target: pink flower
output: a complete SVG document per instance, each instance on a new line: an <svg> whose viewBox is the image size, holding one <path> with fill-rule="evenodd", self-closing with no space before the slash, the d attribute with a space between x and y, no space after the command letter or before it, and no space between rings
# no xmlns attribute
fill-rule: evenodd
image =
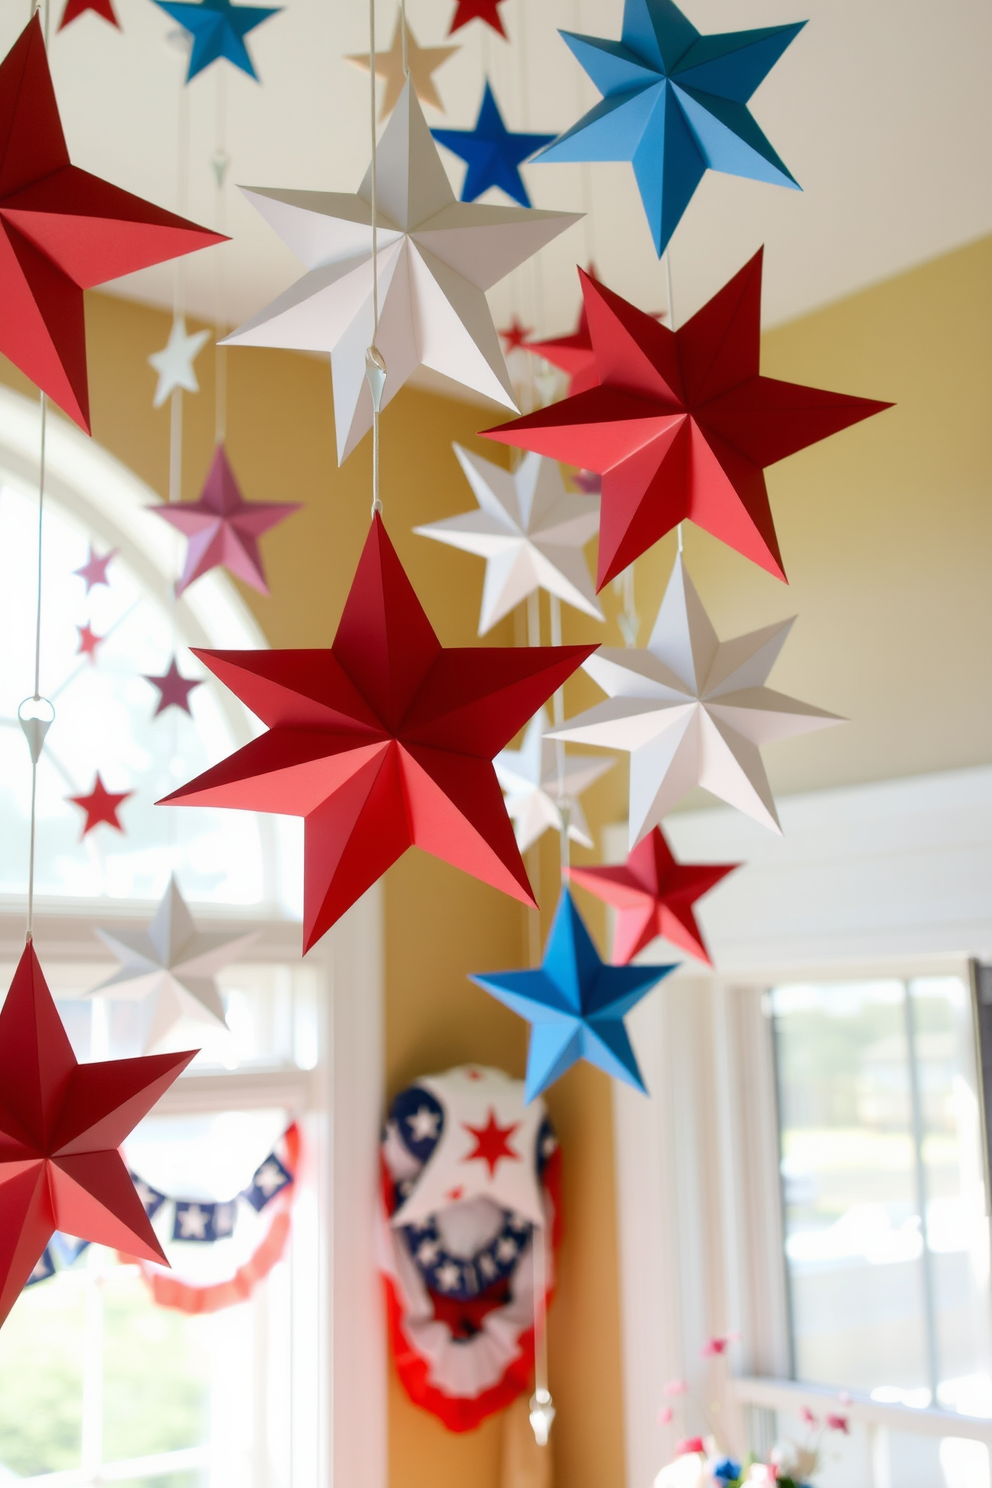
<svg viewBox="0 0 992 1488"><path fill-rule="evenodd" d="M808 1407L804 1406L800 1412L801 1419L809 1426L815 1426L818 1419Z"/></svg>
<svg viewBox="0 0 992 1488"><path fill-rule="evenodd" d="M666 1425L672 1422L674 1415L673 1409L666 1405L658 1410L656 1418L658 1424L662 1425Z"/></svg>
<svg viewBox="0 0 992 1488"><path fill-rule="evenodd" d="M702 1437L695 1436L682 1439L676 1444L675 1451L676 1457L692 1453L705 1453L705 1447Z"/></svg>
<svg viewBox="0 0 992 1488"><path fill-rule="evenodd" d="M849 1434L849 1425L847 1417L837 1414L828 1414L825 1419L827 1429L841 1432L845 1434Z"/></svg>
<svg viewBox="0 0 992 1488"><path fill-rule="evenodd" d="M663 1392L666 1397L673 1397L683 1395L688 1393L688 1383L684 1380L673 1380L664 1385Z"/></svg>

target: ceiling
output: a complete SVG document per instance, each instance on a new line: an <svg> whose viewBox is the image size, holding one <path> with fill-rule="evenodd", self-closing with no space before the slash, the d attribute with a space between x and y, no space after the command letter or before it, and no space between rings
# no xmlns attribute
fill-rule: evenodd
<svg viewBox="0 0 992 1488"><path fill-rule="evenodd" d="M673 239L671 260L676 319L680 323L765 242L765 321L780 323L992 230L992 7L984 0L685 0L684 9L702 31L734 30L809 17L809 23L755 95L753 113L803 188L800 193L708 172ZM51 62L73 162L209 226L221 225L211 156L222 141L232 159L222 222L234 241L184 261L186 309L233 324L251 315L300 275L301 266L238 193L235 184L354 191L365 172L370 152L367 76L343 58L368 49L368 8L360 1L294 0L248 37L262 84L218 63L183 88L185 58L169 36L174 24L151 0L116 0L123 34L89 13L57 34L63 0L52 0ZM492 292L498 326L515 313L545 335L572 329L579 297L573 264L592 262L608 284L647 310L666 306L665 275L655 256L629 164L524 167L535 206L587 211L588 216ZM599 97L555 32L558 27L618 38L623 0L506 0L502 8L510 45L477 21L455 35L462 49L435 74L449 126L472 126L488 72L509 128L558 132ZM454 0L408 0L409 21L422 46L443 42ZM164 266L117 282L119 293L171 306L176 273ZM189 108L188 198L183 204L178 142L181 109ZM29 8L26 0L3 13L0 40L8 48ZM378 44L387 46L396 17L392 0L378 0ZM443 150L457 191L464 166Z"/></svg>

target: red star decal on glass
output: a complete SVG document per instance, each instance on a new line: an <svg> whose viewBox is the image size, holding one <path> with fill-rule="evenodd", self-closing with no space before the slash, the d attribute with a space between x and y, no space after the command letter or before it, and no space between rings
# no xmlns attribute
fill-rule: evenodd
<svg viewBox="0 0 992 1488"><path fill-rule="evenodd" d="M31 942L23 952L0 1014L0 1293L0 1322L5 1320L53 1234L58 1231L168 1266L118 1148L193 1057L196 1051L84 1064L77 1063Z"/></svg>
<svg viewBox="0 0 992 1488"><path fill-rule="evenodd" d="M503 0L457 0L456 9L447 34L451 35L457 30L463 27L473 20L478 19L482 21L505 39L506 35L498 7Z"/></svg>
<svg viewBox="0 0 992 1488"><path fill-rule="evenodd" d="M113 8L112 0L67 0L58 29L60 31L87 11L91 11L120 30L119 22Z"/></svg>
<svg viewBox="0 0 992 1488"><path fill-rule="evenodd" d="M533 332L533 327L524 326L515 314L511 320L510 326L499 331L500 336L504 344L504 352L508 353L513 350L527 347L527 339Z"/></svg>
<svg viewBox="0 0 992 1488"><path fill-rule="evenodd" d="M760 252L679 331L671 331L580 271L598 385L487 432L488 437L600 473L603 478L597 584L599 590L681 521L690 520L781 579L785 578L762 469L892 405L762 377L759 372L762 256Z"/></svg>
<svg viewBox="0 0 992 1488"><path fill-rule="evenodd" d="M617 910L613 949L613 964L624 965L659 935L708 964L712 964L692 907L694 903L740 865L677 864L662 831L657 826L632 851L623 866L571 867L568 877Z"/></svg>
<svg viewBox="0 0 992 1488"><path fill-rule="evenodd" d="M97 648L106 637L96 635L88 623L87 625L77 627L79 641L76 654L87 656L91 663L95 664Z"/></svg>
<svg viewBox="0 0 992 1488"><path fill-rule="evenodd" d="M80 840L98 825L105 824L121 832L125 831L117 816L120 805L135 792L129 791L117 793L107 791L102 781L101 775L97 771L92 791L87 795L71 796L65 799L81 808L85 814L85 823L83 827Z"/></svg>
<svg viewBox="0 0 992 1488"><path fill-rule="evenodd" d="M504 1159L521 1162L521 1154L510 1146L510 1139L522 1123L513 1123L505 1127L499 1127L495 1110L490 1107L487 1123L484 1127L475 1127L468 1123L462 1123L463 1127L475 1139L476 1147L463 1158L465 1162L479 1160L487 1164L490 1179L494 1178L499 1161Z"/></svg>
<svg viewBox="0 0 992 1488"><path fill-rule="evenodd" d="M145 679L159 691L159 699L153 715L155 718L170 707L176 707L191 716L189 697L191 691L202 684L200 679L189 679L182 677L178 668L177 659L173 657L165 674L157 675L143 674Z"/></svg>
<svg viewBox="0 0 992 1488"><path fill-rule="evenodd" d="M117 556L118 549L113 549L103 556L97 556L94 547L90 543L87 562L78 569L74 571L74 575L83 578L86 585L86 593L89 594L93 587L100 585L109 586L109 581L107 577L107 569L113 558Z"/></svg>

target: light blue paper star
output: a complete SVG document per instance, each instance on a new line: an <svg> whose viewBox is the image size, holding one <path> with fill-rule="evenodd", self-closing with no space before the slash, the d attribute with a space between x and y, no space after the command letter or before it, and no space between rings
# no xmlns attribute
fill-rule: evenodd
<svg viewBox="0 0 992 1488"><path fill-rule="evenodd" d="M746 107L747 101L806 22L725 34L701 35L671 0L625 0L621 42L560 32L604 98L537 158L542 162L631 161L659 258L663 253L706 169L800 189Z"/></svg>
<svg viewBox="0 0 992 1488"><path fill-rule="evenodd" d="M525 208L532 204L518 167L543 146L550 144L554 139L553 135L510 132L506 129L488 79L474 130L432 129L433 138L464 160L468 166L460 197L463 202L475 201L489 187L496 186Z"/></svg>
<svg viewBox="0 0 992 1488"><path fill-rule="evenodd" d="M676 966L614 966L602 962L568 891L563 890L540 969L471 976L471 980L532 1024L527 1066L525 1099L530 1102L581 1058L647 1093L623 1021L625 1014Z"/></svg>
<svg viewBox="0 0 992 1488"><path fill-rule="evenodd" d="M244 5L233 5L230 0L203 0L199 3L192 3L188 0L155 0L192 38L192 47L186 83L216 60L224 58L254 79L258 80L252 59L243 38L251 31L281 9Z"/></svg>

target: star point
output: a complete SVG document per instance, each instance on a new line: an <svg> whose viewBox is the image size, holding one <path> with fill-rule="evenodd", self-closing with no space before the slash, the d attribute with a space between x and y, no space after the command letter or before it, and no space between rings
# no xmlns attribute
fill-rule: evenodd
<svg viewBox="0 0 992 1488"><path fill-rule="evenodd" d="M99 771L97 770L93 787L88 794L71 796L65 799L81 808L85 814L85 820L80 837L80 841L98 825L105 824L122 833L124 829L118 818L118 812L123 803L133 795L134 791L111 792L106 789Z"/></svg>
<svg viewBox="0 0 992 1488"><path fill-rule="evenodd" d="M113 8L112 0L67 0L58 28L59 32L86 12L93 12L117 29L122 29Z"/></svg>
<svg viewBox="0 0 992 1488"><path fill-rule="evenodd" d="M187 0L156 0L157 5L191 36L192 45L187 75L187 83L215 61L224 59L256 81L258 77L251 55L244 40L245 36L273 15L280 13L281 8L235 5L229 0L200 0L199 4Z"/></svg>
<svg viewBox="0 0 992 1488"><path fill-rule="evenodd" d="M480 20L503 38L507 40L499 7L503 0L456 0L456 8L449 27L448 36L476 19Z"/></svg>
<svg viewBox="0 0 992 1488"><path fill-rule="evenodd" d="M404 69L402 27L399 16L394 27L391 45L388 51L377 50L375 55L376 79L385 84L379 114L380 123L390 115L398 102L408 73L419 101L443 114L445 111L433 79L433 73L461 48L456 46L420 47L408 22L406 28L406 69ZM368 73L370 61L369 54L349 55L346 59Z"/></svg>
<svg viewBox="0 0 992 1488"><path fill-rule="evenodd" d="M148 357L148 363L158 375L153 407L160 408L167 402L175 390L180 389L195 394L200 390L193 363L209 339L209 332L205 330L188 333L184 317L178 315L173 321L166 346Z"/></svg>
<svg viewBox="0 0 992 1488"><path fill-rule="evenodd" d="M467 168L460 196L462 202L472 202L493 186L524 207L531 207L531 200L520 173L520 166L555 137L550 135L513 132L507 130L490 84L487 78L476 122L472 130L432 129L433 138L464 161Z"/></svg>

